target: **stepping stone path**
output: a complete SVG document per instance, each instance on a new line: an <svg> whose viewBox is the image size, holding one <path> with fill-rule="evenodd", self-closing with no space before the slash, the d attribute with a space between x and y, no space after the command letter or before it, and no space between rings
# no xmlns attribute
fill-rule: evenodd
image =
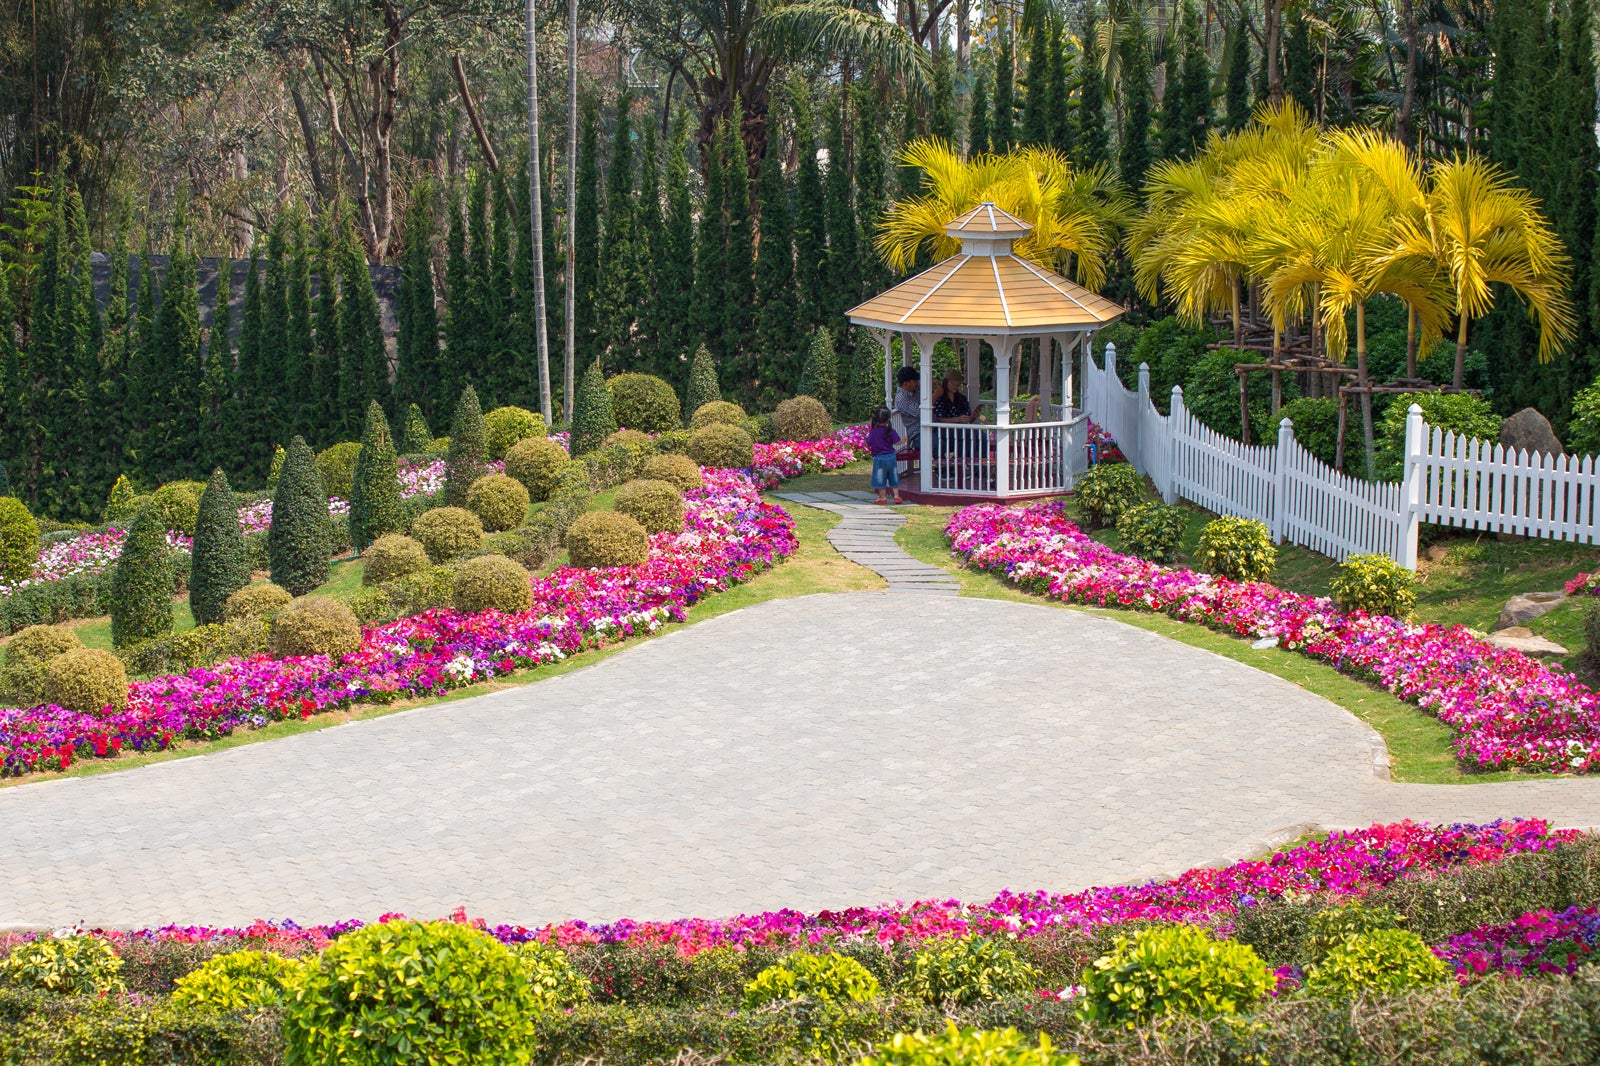
<svg viewBox="0 0 1600 1066"><path fill-rule="evenodd" d="M867 491L854 491L805 493L797 492L775 494L781 499L841 515L844 520L827 533L828 541L846 558L877 573L889 581L889 592L947 595L957 595L959 584L946 570L917 560L899 547L894 538L895 531L905 524L899 508L875 503L875 494Z"/></svg>

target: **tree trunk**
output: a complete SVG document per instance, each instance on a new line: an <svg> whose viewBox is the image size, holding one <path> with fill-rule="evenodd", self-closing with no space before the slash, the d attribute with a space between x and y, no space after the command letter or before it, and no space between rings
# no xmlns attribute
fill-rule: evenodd
<svg viewBox="0 0 1600 1066"><path fill-rule="evenodd" d="M1264 10L1265 32L1265 41L1263 47L1268 95L1268 99L1274 103L1281 102L1284 96L1282 75L1279 57L1282 15L1282 0L1265 0Z"/></svg>
<svg viewBox="0 0 1600 1066"><path fill-rule="evenodd" d="M462 60L458 54L451 57L451 68L470 124L489 170L499 179L501 169L498 157L471 92ZM536 103L536 75L530 75L529 86L530 107ZM532 55L531 23L530 24L528 48L531 59ZM530 116L530 131L537 119Z"/></svg>
<svg viewBox="0 0 1600 1066"><path fill-rule="evenodd" d="M1417 376L1417 355L1416 312L1414 307L1408 304L1408 315L1406 361L1406 375L1409 380L1415 380Z"/></svg>
<svg viewBox="0 0 1600 1066"><path fill-rule="evenodd" d="M575 268L575 247L572 237L572 227L575 216L578 124L578 31L577 0L567 0L567 16L569 69L568 76L568 150L566 184L566 205L565 308L564 321L565 333L564 418L570 420L574 403L576 346L575 323L576 288L574 284Z"/></svg>
<svg viewBox="0 0 1600 1066"><path fill-rule="evenodd" d="M1367 390L1361 393L1361 401L1367 477L1370 481L1374 477L1375 448L1372 395L1368 378L1365 315L1364 302L1357 302L1356 307L1357 359L1358 385Z"/></svg>
<svg viewBox="0 0 1600 1066"><path fill-rule="evenodd" d="M529 224L533 266L535 333L539 379L541 413L547 428L553 424L552 411L545 282L541 176L542 164L536 52L535 0L526 0L526 47L528 66L528 95L530 210Z"/></svg>
<svg viewBox="0 0 1600 1066"><path fill-rule="evenodd" d="M1469 319L1463 311L1460 316L1453 374L1453 386L1458 390L1464 387L1465 361Z"/></svg>

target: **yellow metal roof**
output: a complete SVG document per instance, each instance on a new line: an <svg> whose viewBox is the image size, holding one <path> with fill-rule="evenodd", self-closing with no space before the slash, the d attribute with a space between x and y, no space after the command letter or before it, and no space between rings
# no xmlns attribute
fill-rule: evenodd
<svg viewBox="0 0 1600 1066"><path fill-rule="evenodd" d="M847 312L852 323L916 332L941 332L954 335L993 333L1044 333L1101 327L1117 319L1125 310L1110 300L1013 254L977 255L959 253ZM1000 235L990 231L968 231L966 235ZM995 215L1018 221L995 208Z"/></svg>
<svg viewBox="0 0 1600 1066"><path fill-rule="evenodd" d="M1004 211L991 202L986 201L960 216L945 226L945 233L955 237L971 236L1020 237L1026 235L1034 228L1031 224Z"/></svg>

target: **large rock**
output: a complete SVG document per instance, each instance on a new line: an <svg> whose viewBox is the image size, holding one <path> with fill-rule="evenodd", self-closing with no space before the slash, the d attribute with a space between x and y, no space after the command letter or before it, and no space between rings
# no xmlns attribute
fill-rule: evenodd
<svg viewBox="0 0 1600 1066"><path fill-rule="evenodd" d="M1537 657L1565 656L1569 652L1565 647L1536 634L1530 629L1518 626L1497 631L1486 638L1489 644Z"/></svg>
<svg viewBox="0 0 1600 1066"><path fill-rule="evenodd" d="M1521 410L1503 421L1498 439L1506 448L1531 454L1540 453L1556 456L1563 454L1563 447L1547 419L1536 409L1529 407Z"/></svg>
<svg viewBox="0 0 1600 1066"><path fill-rule="evenodd" d="M1496 631L1522 625L1551 611L1561 604L1566 598L1564 593L1557 591L1549 592L1531 592L1517 595L1505 603L1494 627Z"/></svg>

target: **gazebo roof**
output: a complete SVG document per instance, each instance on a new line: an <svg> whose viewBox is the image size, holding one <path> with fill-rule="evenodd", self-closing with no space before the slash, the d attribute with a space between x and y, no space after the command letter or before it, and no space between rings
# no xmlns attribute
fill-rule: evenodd
<svg viewBox="0 0 1600 1066"><path fill-rule="evenodd" d="M945 232L953 237L974 236L995 236L1022 237L1034 228L1031 224L1004 211L991 202L984 202L945 225Z"/></svg>

